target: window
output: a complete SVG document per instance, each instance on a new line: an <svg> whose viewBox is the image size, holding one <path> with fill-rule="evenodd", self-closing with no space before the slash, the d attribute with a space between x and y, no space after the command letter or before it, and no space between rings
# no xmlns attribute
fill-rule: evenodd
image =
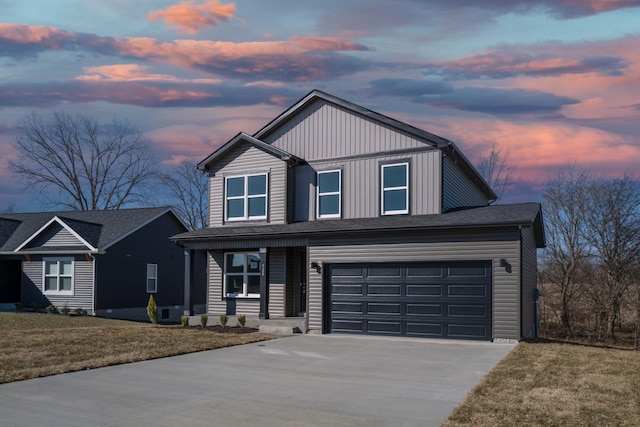
<svg viewBox="0 0 640 427"><path fill-rule="evenodd" d="M147 293L157 293L158 266L157 264L147 264Z"/></svg>
<svg viewBox="0 0 640 427"><path fill-rule="evenodd" d="M43 287L44 293L56 293L73 295L73 276L74 264L72 258L45 258L43 261Z"/></svg>
<svg viewBox="0 0 640 427"><path fill-rule="evenodd" d="M408 173L409 167L408 163L392 164L382 165L382 192L381 197L382 211L382 215L404 214L408 213L409 192L408 183Z"/></svg>
<svg viewBox="0 0 640 427"><path fill-rule="evenodd" d="M226 295L234 297L260 297L261 263L260 255L257 251L247 253L229 253L225 254L225 271L224 275Z"/></svg>
<svg viewBox="0 0 640 427"><path fill-rule="evenodd" d="M252 175L235 177L227 177L225 181L226 197L226 216L227 220L266 219L267 197L267 174Z"/></svg>
<svg viewBox="0 0 640 427"><path fill-rule="evenodd" d="M341 170L333 170L331 171L326 171L318 172L317 177L317 218L335 218L341 216Z"/></svg>

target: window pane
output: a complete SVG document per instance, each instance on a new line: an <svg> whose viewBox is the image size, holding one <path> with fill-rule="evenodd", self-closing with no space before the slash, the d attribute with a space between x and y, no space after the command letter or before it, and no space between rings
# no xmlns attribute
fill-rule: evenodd
<svg viewBox="0 0 640 427"><path fill-rule="evenodd" d="M57 278L55 277L46 277L45 280L45 291L57 291Z"/></svg>
<svg viewBox="0 0 640 427"><path fill-rule="evenodd" d="M72 287L72 281L71 277L62 277L60 278L61 286L60 290L63 291L71 291Z"/></svg>
<svg viewBox="0 0 640 427"><path fill-rule="evenodd" d="M260 273L260 258L259 254L255 253L251 253L247 255L248 261L248 267L247 271L250 273Z"/></svg>
<svg viewBox="0 0 640 427"><path fill-rule="evenodd" d="M244 269L244 255L240 253L241 254L227 254L226 263L225 267L227 273L243 273Z"/></svg>
<svg viewBox="0 0 640 427"><path fill-rule="evenodd" d="M247 293L250 294L259 294L260 292L260 276L257 275L247 276L248 281L247 286Z"/></svg>
<svg viewBox="0 0 640 427"><path fill-rule="evenodd" d="M266 197L256 197L248 199L249 209L249 217L266 216Z"/></svg>
<svg viewBox="0 0 640 427"><path fill-rule="evenodd" d="M320 173L318 176L318 188L319 193L334 192L340 191L340 174L337 170L336 172Z"/></svg>
<svg viewBox="0 0 640 427"><path fill-rule="evenodd" d="M45 275L57 275L57 261L46 261L45 264Z"/></svg>
<svg viewBox="0 0 640 427"><path fill-rule="evenodd" d="M243 290L243 275L226 275L226 293L231 294L242 294Z"/></svg>
<svg viewBox="0 0 640 427"><path fill-rule="evenodd" d="M401 187L407 185L406 172L407 165L399 165L395 166L383 167L384 179L384 188L395 187Z"/></svg>
<svg viewBox="0 0 640 427"><path fill-rule="evenodd" d="M226 192L227 197L242 196L244 195L244 177L237 177L235 178L227 178L226 185L227 185Z"/></svg>
<svg viewBox="0 0 640 427"><path fill-rule="evenodd" d="M393 211L403 211L407 210L406 195L406 190L393 190L389 191L384 191L384 212Z"/></svg>
<svg viewBox="0 0 640 427"><path fill-rule="evenodd" d="M71 276L73 271L72 270L72 261L60 261L60 274L62 275Z"/></svg>
<svg viewBox="0 0 640 427"><path fill-rule="evenodd" d="M320 216L329 215L335 215L339 214L339 195L330 195L326 196L319 196L319 212Z"/></svg>
<svg viewBox="0 0 640 427"><path fill-rule="evenodd" d="M248 176L248 195L266 195L266 175L258 175L256 176Z"/></svg>
<svg viewBox="0 0 640 427"><path fill-rule="evenodd" d="M147 281L147 291L150 292L156 292L156 279L152 278L149 278Z"/></svg>
<svg viewBox="0 0 640 427"><path fill-rule="evenodd" d="M244 218L244 199L234 199L232 200L228 200L228 218Z"/></svg>
<svg viewBox="0 0 640 427"><path fill-rule="evenodd" d="M149 278L153 278L157 277L156 273L157 267L157 265L153 264L147 264L147 277Z"/></svg>

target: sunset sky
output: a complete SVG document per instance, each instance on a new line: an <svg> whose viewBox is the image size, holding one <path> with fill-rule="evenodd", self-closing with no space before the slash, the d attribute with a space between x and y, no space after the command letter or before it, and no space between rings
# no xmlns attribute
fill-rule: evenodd
<svg viewBox="0 0 640 427"><path fill-rule="evenodd" d="M580 162L602 176L638 175L640 160L640 0L357 0L353 1L247 0L172 0L81 0L0 0L0 209L45 210L11 177L6 163L17 155L11 144L18 133L17 122L31 112L46 115L54 111L87 114L105 122L125 118L151 140L166 171L187 159L199 161L240 131L252 134L312 89L319 89L455 141L473 162L495 144L503 148L515 170L515 184L505 202L539 200L541 181L569 162Z"/></svg>

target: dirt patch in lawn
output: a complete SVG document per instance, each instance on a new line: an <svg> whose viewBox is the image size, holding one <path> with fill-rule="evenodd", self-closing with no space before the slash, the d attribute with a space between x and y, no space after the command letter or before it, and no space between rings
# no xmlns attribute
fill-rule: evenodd
<svg viewBox="0 0 640 427"><path fill-rule="evenodd" d="M625 350L561 343L546 342L542 343L521 343L483 379L442 426L512 426L516 425L571 426L640 426L640 352Z"/></svg>
<svg viewBox="0 0 640 427"><path fill-rule="evenodd" d="M267 340L274 337L250 329L232 328L216 331L216 327L184 327L172 325L157 325L84 316L67 316L51 314L21 313L0 313L0 383L8 382L80 370L158 358Z"/></svg>

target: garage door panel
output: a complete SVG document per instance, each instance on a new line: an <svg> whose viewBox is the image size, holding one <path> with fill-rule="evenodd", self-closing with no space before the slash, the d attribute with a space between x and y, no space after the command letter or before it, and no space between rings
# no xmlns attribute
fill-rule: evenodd
<svg viewBox="0 0 640 427"><path fill-rule="evenodd" d="M443 262L392 264L330 265L328 269L327 321L326 331L351 333L490 340L491 332L491 261L478 262Z"/></svg>

